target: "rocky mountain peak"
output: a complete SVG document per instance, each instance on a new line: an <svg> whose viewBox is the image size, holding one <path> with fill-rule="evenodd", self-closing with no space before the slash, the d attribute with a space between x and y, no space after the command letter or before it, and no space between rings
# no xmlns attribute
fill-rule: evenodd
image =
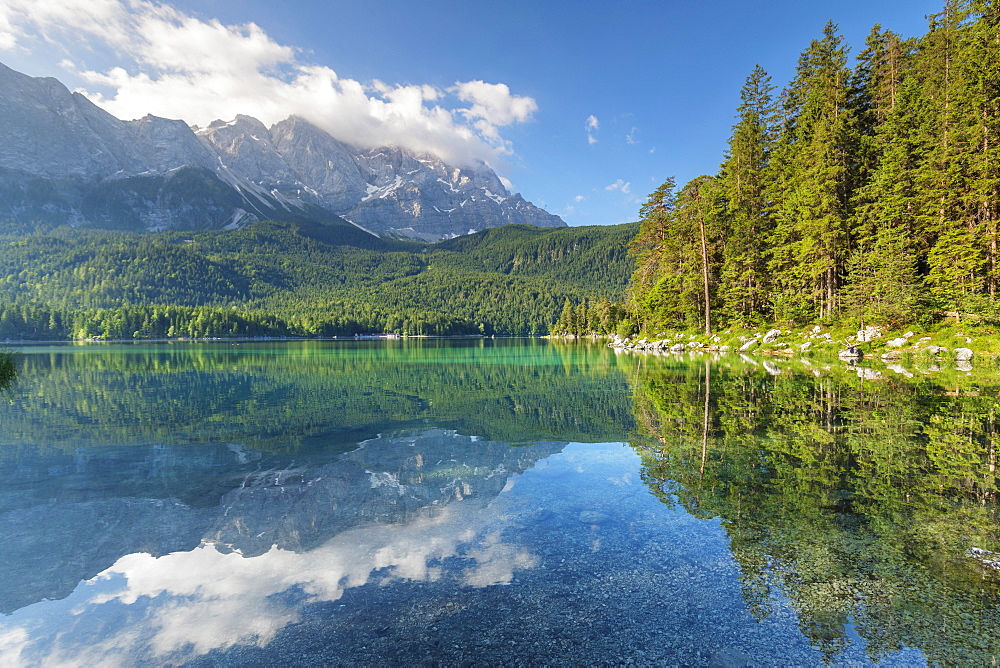
<svg viewBox="0 0 1000 668"><path fill-rule="evenodd" d="M240 115L230 121L216 120L204 128L150 115L134 121L121 121L54 79L25 76L0 64L0 166L17 174L17 190L24 194L26 178L60 179L71 175L83 183L165 176L185 167L199 170L237 192L234 198L220 195L219 201L244 201L232 215L221 215L222 203L203 222L217 219L227 225L282 210L302 212L311 205L320 207L378 235L438 240L510 223L525 223L544 227L565 226L565 222L510 193L493 170L483 162L471 167L450 166L434 155L416 153L394 146L362 148L334 137L306 119L293 116L268 128L252 116ZM81 192L65 192L59 206L74 225L88 218L72 202L86 196ZM183 218L167 212L154 213L161 203L144 201L136 216L144 220L150 216L183 226ZM6 207L20 208L19 217L29 208L24 196L15 194ZM121 196L122 204L139 199ZM45 208L45 203L34 202L34 209Z"/></svg>

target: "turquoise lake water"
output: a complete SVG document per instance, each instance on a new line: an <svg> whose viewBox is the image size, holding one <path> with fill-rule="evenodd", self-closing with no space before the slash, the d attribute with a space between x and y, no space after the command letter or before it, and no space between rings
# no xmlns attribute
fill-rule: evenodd
<svg viewBox="0 0 1000 668"><path fill-rule="evenodd" d="M990 560L1000 559L994 419L1000 412L1000 385L991 371L858 369L805 363L619 355L598 344L476 340L208 342L33 346L18 347L19 379L0 399L0 568L0 665L552 665L615 664L706 666L809 665L988 665L1000 655L999 577Z"/></svg>

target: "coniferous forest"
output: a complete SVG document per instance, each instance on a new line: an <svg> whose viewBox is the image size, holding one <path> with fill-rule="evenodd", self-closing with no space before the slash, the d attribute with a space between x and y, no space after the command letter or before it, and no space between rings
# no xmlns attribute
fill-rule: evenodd
<svg viewBox="0 0 1000 668"><path fill-rule="evenodd" d="M945 315L988 322L1000 320L998 224L1000 217L1000 6L990 0L948 0L941 12L929 17L927 33L910 39L875 25L854 58L833 22L801 54L793 79L780 90L759 65L747 77L727 150L717 174L701 176L680 187L670 178L652 193L640 211L641 229L629 248L637 264L625 303L639 329L650 332L672 329L713 330L720 327L843 322L897 326L928 324Z"/></svg>
<svg viewBox="0 0 1000 668"><path fill-rule="evenodd" d="M434 244L374 239L367 246L345 243L326 228L301 222L258 222L239 230L143 234L62 228L34 230L30 235L0 235L0 339L112 339L234 337L335 336L387 332L410 335L544 335L566 301L605 307L621 299L633 265L624 248L637 231L636 225L543 229L520 225L506 226Z"/></svg>

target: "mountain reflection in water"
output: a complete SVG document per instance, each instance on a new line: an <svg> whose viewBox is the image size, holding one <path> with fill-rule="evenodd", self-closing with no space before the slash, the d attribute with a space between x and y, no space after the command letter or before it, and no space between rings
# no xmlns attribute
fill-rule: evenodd
<svg viewBox="0 0 1000 668"><path fill-rule="evenodd" d="M0 632L0 663L132 665L193 662L269 664L305 660L318 663L387 663L468 660L505 664L517 660L578 663L589 656L607 660L641 651L652 663L672 658L696 665L714 656L752 656L778 645L786 655L806 661L813 653L795 628L787 605L761 626L740 602L738 574L720 526L665 507L645 491L638 475L638 457L623 444L569 445L555 442L515 447L436 430L370 440L330 465L296 471L294 484L275 472L225 495L211 515L209 535L195 547L158 556L142 552L127 553L59 601L42 600L8 615ZM41 525L50 514L38 512L34 531L63 530ZM117 526L140 536L147 523ZM190 517L203 519L204 509L189 508ZM200 525L186 526L191 539ZM259 535L277 524L269 539Z"/></svg>
<svg viewBox="0 0 1000 668"><path fill-rule="evenodd" d="M23 636L16 657L48 664L68 661L83 664L129 663L129 655L152 661L180 661L239 642L267 645L281 628L300 621L304 604L339 601L346 591L373 582L385 586L394 581L429 582L453 576L460 585L474 587L510 583L516 571L535 566L538 560L525 548L503 538L509 522L505 492L514 485L514 474L566 445L542 443L518 449L437 430L402 437L374 439L326 466L247 474L244 485L223 496L218 507L173 513L170 527L174 535L199 546L157 556L142 551L126 554L74 592L64 604L39 603L39 618L55 614L46 608L61 609L60 637L51 643L31 635L29 622L5 633ZM38 532L43 521L56 515L84 525L108 524L108 518L92 514L117 505L38 508L31 526ZM127 614L130 624L107 637L95 630L92 619ZM114 527L119 531L132 531L135 547L142 546L149 522L139 521ZM30 606L17 616L34 621ZM445 570L442 563L453 558L457 567ZM62 526L47 528L60 534Z"/></svg>
<svg viewBox="0 0 1000 668"><path fill-rule="evenodd" d="M577 343L463 342L310 342L87 347L25 350L21 378L0 406L0 563L6 571L0 601L0 664L116 664L445 663L573 665L586 662L701 665L934 664L989 665L999 653L998 577L987 556L1000 550L995 436L1000 384L989 371L859 369L780 361L758 366L737 358L616 356L605 347Z"/></svg>

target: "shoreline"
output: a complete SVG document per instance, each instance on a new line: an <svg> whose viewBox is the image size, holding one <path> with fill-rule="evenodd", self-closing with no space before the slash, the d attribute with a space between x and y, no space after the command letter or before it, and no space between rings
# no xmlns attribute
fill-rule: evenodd
<svg viewBox="0 0 1000 668"><path fill-rule="evenodd" d="M868 327L844 336L816 325L804 330L780 329L775 328L743 332L730 330L709 336L680 332L666 333L653 337L628 337L610 336L608 346L617 351L679 355L689 353L737 354L742 357L757 356L776 358L811 357L835 358L845 361L879 360L889 365L908 358L968 365L975 359L992 360L997 357L996 346L1000 344L1000 337L990 332L974 337L945 330L920 334L909 331L897 336L878 327Z"/></svg>

